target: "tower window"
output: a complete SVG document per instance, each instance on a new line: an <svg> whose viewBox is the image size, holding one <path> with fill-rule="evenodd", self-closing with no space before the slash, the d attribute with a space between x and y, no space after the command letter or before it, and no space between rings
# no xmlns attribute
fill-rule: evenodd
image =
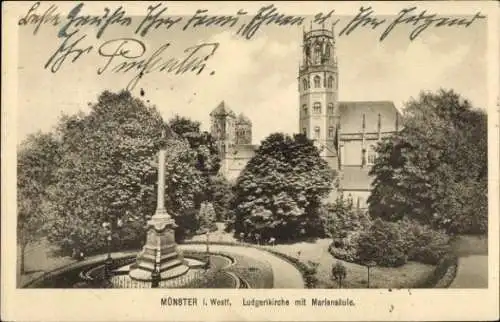
<svg viewBox="0 0 500 322"><path fill-rule="evenodd" d="M315 48L314 49L314 58L315 64L320 64L321 62L321 48L320 44L316 44Z"/></svg>
<svg viewBox="0 0 500 322"><path fill-rule="evenodd" d="M333 114L334 112L334 107L333 103L329 103L328 106L328 112L329 114Z"/></svg>
<svg viewBox="0 0 500 322"><path fill-rule="evenodd" d="M303 112L306 116L308 112L308 110L307 105L305 104L303 104Z"/></svg>
<svg viewBox="0 0 500 322"><path fill-rule="evenodd" d="M319 114L321 113L321 103L317 102L315 102L313 106L314 113Z"/></svg>
<svg viewBox="0 0 500 322"><path fill-rule="evenodd" d="M303 81L303 89L306 90L308 89L308 84L307 79L304 78Z"/></svg>
<svg viewBox="0 0 500 322"><path fill-rule="evenodd" d="M329 127L328 134L329 137L332 138L333 138L334 134L334 129L333 127Z"/></svg>
<svg viewBox="0 0 500 322"><path fill-rule="evenodd" d="M321 80L320 76L316 75L315 77L314 75L314 86L315 88L319 88L320 86Z"/></svg>
<svg viewBox="0 0 500 322"><path fill-rule="evenodd" d="M319 139L320 135L320 128L321 127L317 126L315 128L315 138L318 139Z"/></svg>
<svg viewBox="0 0 500 322"><path fill-rule="evenodd" d="M303 133L306 137L307 135L307 128L305 127L301 130L303 130Z"/></svg>
<svg viewBox="0 0 500 322"><path fill-rule="evenodd" d="M328 79L327 86L329 88L333 88L333 78L331 75Z"/></svg>

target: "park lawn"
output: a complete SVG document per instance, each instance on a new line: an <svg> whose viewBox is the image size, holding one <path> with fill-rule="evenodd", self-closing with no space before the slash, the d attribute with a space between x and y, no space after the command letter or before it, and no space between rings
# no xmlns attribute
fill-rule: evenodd
<svg viewBox="0 0 500 322"><path fill-rule="evenodd" d="M453 251L455 255L461 257L473 255L488 255L488 240L487 236L479 235L460 235L454 237L451 243Z"/></svg>
<svg viewBox="0 0 500 322"><path fill-rule="evenodd" d="M51 246L47 240L43 239L38 242L30 244L27 247L25 257L25 273L21 275L20 268L20 246L17 247L17 256L18 256L16 273L17 277L17 285L20 286L42 275L46 272L49 272L65 265L75 262L75 260L67 256L61 257L53 254L55 247Z"/></svg>
<svg viewBox="0 0 500 322"><path fill-rule="evenodd" d="M251 288L259 289L264 288L273 288L273 282L274 282L272 266L267 262L256 259L246 256L242 256L235 254L228 254L226 255L232 257L235 261L233 265L226 269L227 271L232 272L239 276L247 282L248 282Z"/></svg>
<svg viewBox="0 0 500 322"><path fill-rule="evenodd" d="M314 242L298 242L294 244L290 244L271 246L266 247L293 257L297 258L305 263L311 261L319 263L316 276L318 280L317 288L337 288L338 285L336 281L331 280L331 267L337 260L328 251L328 247L331 243L331 239L319 239ZM396 268L374 267L370 269L370 288L411 288L421 281L427 279L433 272L436 266L410 262L405 265ZM343 288L367 288L367 268L363 266L352 263L341 261L345 265L347 272L346 280L342 284Z"/></svg>

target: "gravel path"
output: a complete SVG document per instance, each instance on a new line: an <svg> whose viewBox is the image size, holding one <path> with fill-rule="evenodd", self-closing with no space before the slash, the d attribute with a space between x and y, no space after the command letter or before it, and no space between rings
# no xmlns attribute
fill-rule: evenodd
<svg viewBox="0 0 500 322"><path fill-rule="evenodd" d="M472 255L474 256L460 257L458 263L457 274L454 280L450 286L450 288L488 288L488 257L484 255Z"/></svg>

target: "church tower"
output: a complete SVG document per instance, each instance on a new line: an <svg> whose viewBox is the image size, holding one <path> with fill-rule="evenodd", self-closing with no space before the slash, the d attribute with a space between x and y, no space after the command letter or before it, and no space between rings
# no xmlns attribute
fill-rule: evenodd
<svg viewBox="0 0 500 322"><path fill-rule="evenodd" d="M317 29L313 29L303 32L303 55L298 74L299 100L299 132L305 134L308 138L313 140L321 152L321 156L327 161L332 168L337 168L337 146L340 117L338 97L338 69L335 51L335 40L333 28L329 30L324 27Z"/></svg>
<svg viewBox="0 0 500 322"><path fill-rule="evenodd" d="M237 119L235 124L236 131L236 135L235 144L238 145L245 145L252 144L252 123L250 119L243 114L240 114Z"/></svg>
<svg viewBox="0 0 500 322"><path fill-rule="evenodd" d="M228 107L223 100L210 114L211 122L210 132L216 143L219 152L219 156L223 162L222 163L222 171L224 174L227 170L227 156L233 148L236 142L236 114Z"/></svg>

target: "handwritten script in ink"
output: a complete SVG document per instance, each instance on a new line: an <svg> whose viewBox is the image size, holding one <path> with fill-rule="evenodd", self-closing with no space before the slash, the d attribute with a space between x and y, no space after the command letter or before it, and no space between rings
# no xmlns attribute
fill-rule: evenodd
<svg viewBox="0 0 500 322"><path fill-rule="evenodd" d="M395 30L403 26L410 27L409 39L413 41L427 29L445 27L466 28L487 16L477 12L466 17L444 16L422 10L414 6L402 9L396 16L381 18L371 6L362 7L349 19L341 19L333 15L334 9L326 13L320 12L309 17L286 14L273 4L264 6L252 13L241 8L231 15L218 15L205 9L198 9L190 15L182 16L169 15L168 7L164 2L146 7L143 16L130 15L123 6L104 7L101 15L90 15L85 12L85 3L78 3L67 13L61 12L57 5L35 2L18 21L19 26L33 29L33 35L37 35L41 28L52 27L55 31L54 36L60 40L57 48L51 49L43 68L52 73L56 73L67 64L79 63L86 55L97 55L102 59L100 65L96 67L97 76L106 73L119 73L132 75L126 89L131 90L135 88L142 78L151 73L165 73L176 75L191 73L198 75L205 71L214 76L215 71L209 67L210 60L223 44L216 42L194 43L183 49L181 55L172 55L170 49L176 46L175 41L168 37L170 31L176 30L181 32L194 29L215 28L221 31L232 30L235 35L250 42L259 32L269 26L292 28L303 26L308 22L312 24L335 26L338 36L347 36L364 28L379 31L379 40L384 41ZM154 33L160 33L168 40L154 48L149 48L146 38ZM106 36L109 28L118 28L123 30L123 37L115 38Z"/></svg>

